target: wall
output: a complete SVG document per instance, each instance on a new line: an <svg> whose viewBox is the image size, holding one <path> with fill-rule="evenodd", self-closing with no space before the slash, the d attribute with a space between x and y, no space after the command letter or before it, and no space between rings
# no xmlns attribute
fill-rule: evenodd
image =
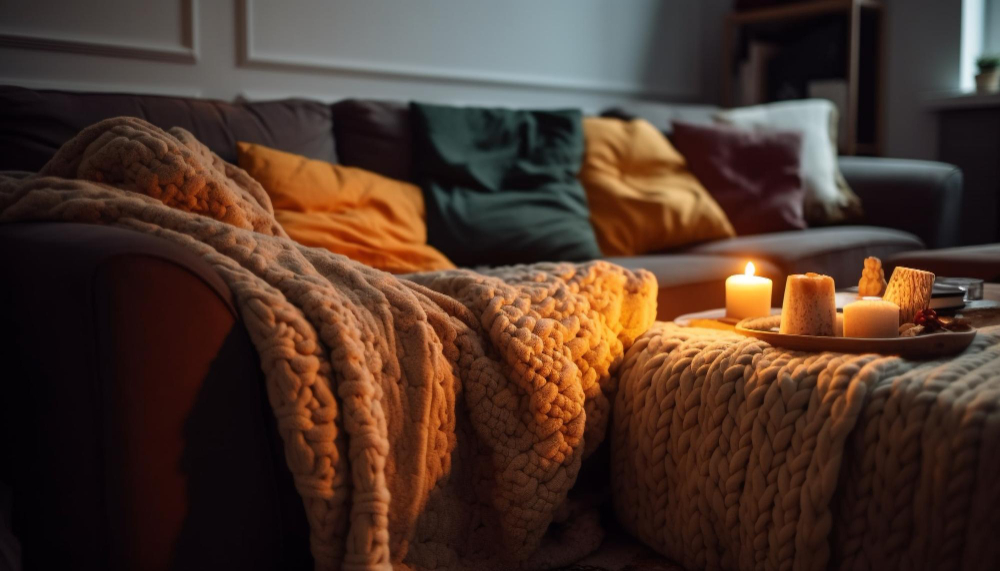
<svg viewBox="0 0 1000 571"><path fill-rule="evenodd" d="M459 0L165 0L160 2L41 0L0 2L0 82L38 87L189 95L228 99L242 95L251 99L298 96L329 100L356 96L504 105L577 106L591 111L628 99L715 103L719 98L723 17L731 3L727 0L510 0L495 2ZM954 91L960 83L962 0L883 0L887 4L886 155L932 159L936 154L937 121L925 102L934 95ZM988 3L993 21L1000 11Z"/></svg>
<svg viewBox="0 0 1000 571"><path fill-rule="evenodd" d="M937 157L937 119L927 102L934 97L955 92L961 84L960 70L962 35L962 0L884 0L887 9L888 59L884 108L886 115L886 156L932 159Z"/></svg>
<svg viewBox="0 0 1000 571"><path fill-rule="evenodd" d="M984 52L992 54L1000 54L1000 0L986 0L986 14L984 26Z"/></svg>
<svg viewBox="0 0 1000 571"><path fill-rule="evenodd" d="M570 105L592 110L625 99L681 101L715 101L718 89L722 15L730 3L726 0L506 0L502 2L371 0L177 0L160 2L33 0L0 2L0 82L39 87L177 94L229 99L241 95L252 99L297 96L329 100L355 96L509 105Z"/></svg>

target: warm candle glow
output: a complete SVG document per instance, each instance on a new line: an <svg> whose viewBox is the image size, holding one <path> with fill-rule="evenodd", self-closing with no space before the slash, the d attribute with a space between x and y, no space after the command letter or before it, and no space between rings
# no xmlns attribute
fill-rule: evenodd
<svg viewBox="0 0 1000 571"><path fill-rule="evenodd" d="M772 282L767 278L755 276L755 265L749 261L745 267L745 274L741 275L737 274L726 279L726 308L728 317L738 319L770 315Z"/></svg>

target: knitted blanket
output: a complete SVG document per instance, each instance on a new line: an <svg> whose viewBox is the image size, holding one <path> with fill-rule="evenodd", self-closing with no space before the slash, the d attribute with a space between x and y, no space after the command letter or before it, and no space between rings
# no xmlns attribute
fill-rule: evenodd
<svg viewBox="0 0 1000 571"><path fill-rule="evenodd" d="M815 354L791 352L730 333L677 327L658 322L631 347L621 370L612 431L612 478L615 509L624 526L647 544L691 569L801 569L848 568L884 569L995 568L1000 561L1000 544L994 538L1000 515L1000 327L984 329L965 353L947 360L916 362L876 355Z"/></svg>
<svg viewBox="0 0 1000 571"><path fill-rule="evenodd" d="M137 119L117 118L90 126L65 145L39 174L21 178L0 175L0 222L44 220L86 222L124 227L179 243L202 256L228 284L257 351L286 456L310 524L312 551L317 569L535 567L570 562L600 544L597 517L582 517L567 498L584 458L603 439L609 416L613 374L628 347L651 323L655 314L655 279L645 272L634 273L603 262L510 267L483 274L457 270L400 279L322 250L304 247L290 240L275 220L267 193L243 171L221 160L181 128L166 132ZM554 520L572 541L548 543L545 536Z"/></svg>

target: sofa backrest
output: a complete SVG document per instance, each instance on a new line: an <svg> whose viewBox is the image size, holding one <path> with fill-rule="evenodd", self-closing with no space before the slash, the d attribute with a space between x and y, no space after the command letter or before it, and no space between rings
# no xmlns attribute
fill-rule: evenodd
<svg viewBox="0 0 1000 571"><path fill-rule="evenodd" d="M611 116L625 119L632 118L639 118L644 119L666 134L672 133L672 121L678 121L697 124L713 124L713 116L720 111L719 107L710 105L678 104L644 101L632 101L617 105L604 112L604 116Z"/></svg>
<svg viewBox="0 0 1000 571"><path fill-rule="evenodd" d="M236 141L247 141L318 159L336 162L330 106L320 102L297 99L258 102L232 103L211 100L164 96L34 90L10 86L0 86L0 170L38 171L63 144L84 128L103 119L118 116L136 116L164 129L176 126L186 129L226 161L237 163Z"/></svg>
<svg viewBox="0 0 1000 571"><path fill-rule="evenodd" d="M409 106L407 102L364 99L346 100L333 104L301 99L235 103L195 98L149 95L36 90L12 86L0 86L0 170L38 171L63 144L84 128L103 119L122 115L139 117L165 130L176 125L188 130L226 161L237 163L236 141L246 141L313 158L358 167L400 180L412 180ZM668 133L673 119L698 123L709 122L718 107L643 101L629 101L613 107L621 117L642 117Z"/></svg>
<svg viewBox="0 0 1000 571"><path fill-rule="evenodd" d="M332 104L337 155L342 164L360 168L391 178L412 182L414 177L412 165L412 129L408 102L368 99L348 99Z"/></svg>

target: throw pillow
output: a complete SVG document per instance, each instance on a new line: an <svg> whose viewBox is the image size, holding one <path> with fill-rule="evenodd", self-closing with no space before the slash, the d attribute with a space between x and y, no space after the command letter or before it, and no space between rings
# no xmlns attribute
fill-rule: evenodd
<svg viewBox="0 0 1000 571"><path fill-rule="evenodd" d="M249 143L238 142L239 165L263 186L272 201L276 218L291 238L307 246L324 248L379 269L395 273L448 269L455 267L444 255L427 244L423 196L415 185L386 178L361 169L327 163Z"/></svg>
<svg viewBox="0 0 1000 571"><path fill-rule="evenodd" d="M698 125L674 121L671 140L687 161L689 168L724 210L737 233L743 235L803 229L807 227L803 208L805 193L799 173L802 135L796 131L753 130L713 125Z"/></svg>
<svg viewBox="0 0 1000 571"><path fill-rule="evenodd" d="M859 219L862 213L860 200L847 185L837 166L837 108L828 100L810 99L781 102L734 109L718 113L715 118L721 123L748 128L767 128L799 131L803 134L801 154L801 174L806 192L805 205L806 220L811 224L822 225Z"/></svg>
<svg viewBox="0 0 1000 571"><path fill-rule="evenodd" d="M601 257L590 224L586 195L577 178L583 151L583 135L579 110L537 111L443 106L414 103L411 107L415 157L414 166L426 198L429 242L460 265L498 265L544 261L582 261Z"/></svg>
<svg viewBox="0 0 1000 571"><path fill-rule="evenodd" d="M358 167L394 179L413 182L414 176L412 165L412 131L408 104L403 102L374 100L348 99L331 105L333 125L340 164Z"/></svg>
<svg viewBox="0 0 1000 571"><path fill-rule="evenodd" d="M606 256L628 256L663 250L693 243L734 236L734 230L722 209L688 169L685 159L651 123L640 119L625 122L617 119L589 117L584 122L586 137L586 154L580 178L586 190L591 209L591 220L602 251Z"/></svg>

